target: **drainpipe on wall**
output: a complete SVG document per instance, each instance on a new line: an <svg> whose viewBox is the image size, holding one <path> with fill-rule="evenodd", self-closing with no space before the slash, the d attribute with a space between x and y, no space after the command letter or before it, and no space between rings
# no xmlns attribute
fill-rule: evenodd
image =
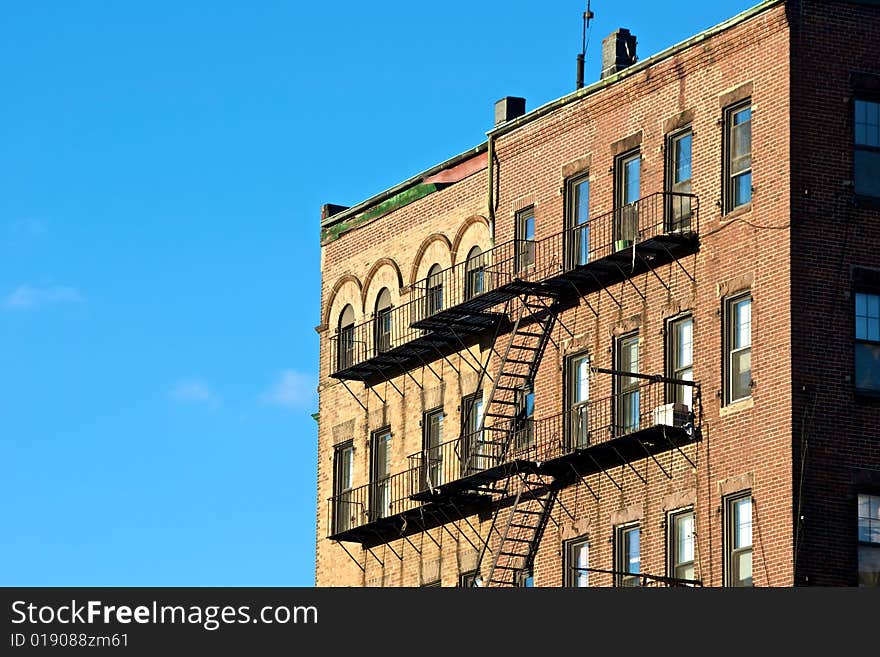
<svg viewBox="0 0 880 657"><path fill-rule="evenodd" d="M490 239L491 246L495 247L495 228L494 205L494 139L492 135L487 135L487 158L488 180L487 211L487 216L489 221Z"/></svg>

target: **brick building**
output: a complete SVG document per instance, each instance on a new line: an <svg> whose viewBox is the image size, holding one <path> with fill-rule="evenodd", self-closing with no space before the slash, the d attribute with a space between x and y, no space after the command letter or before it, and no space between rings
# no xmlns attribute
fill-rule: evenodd
<svg viewBox="0 0 880 657"><path fill-rule="evenodd" d="M603 79L527 113L523 99L506 98L496 104L496 122L484 143L351 208L327 205L322 212L322 282L316 583L320 586L510 586L745 585L768 586L877 584L880 580L880 53L880 2L769 1L649 58L635 58L635 37L620 29L603 42Z"/></svg>

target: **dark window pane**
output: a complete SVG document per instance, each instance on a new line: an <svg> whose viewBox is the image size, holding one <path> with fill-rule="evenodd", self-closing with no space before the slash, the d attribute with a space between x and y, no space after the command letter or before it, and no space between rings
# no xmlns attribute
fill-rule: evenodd
<svg viewBox="0 0 880 657"><path fill-rule="evenodd" d="M752 161L751 154L751 108L747 106L740 109L731 110L725 113L726 131L725 156L725 211L728 212L739 206L747 204L751 201L751 167Z"/></svg>
<svg viewBox="0 0 880 657"><path fill-rule="evenodd" d="M388 430L378 432L373 434L372 449L372 467L371 480L373 485L371 507L374 519L386 517L390 514L390 496L389 479L391 472L391 434Z"/></svg>
<svg viewBox="0 0 880 657"><path fill-rule="evenodd" d="M517 216L516 221L517 259L517 269L521 271L531 266L535 263L535 221L534 210L530 208L521 212Z"/></svg>
<svg viewBox="0 0 880 657"><path fill-rule="evenodd" d="M751 130L750 121L741 122L737 124L737 121L747 109L734 115L734 120L735 124L732 129L731 144L731 173L735 175L751 167Z"/></svg>
<svg viewBox="0 0 880 657"><path fill-rule="evenodd" d="M625 162L624 179L624 203L633 203L639 199L640 189L640 156L636 156Z"/></svg>
<svg viewBox="0 0 880 657"><path fill-rule="evenodd" d="M734 177L734 204L738 206L746 204L751 201L751 172L747 172Z"/></svg>
<svg viewBox="0 0 880 657"><path fill-rule="evenodd" d="M588 222L589 214L589 180L585 179L575 184L576 206L575 224L576 228L573 235L574 252L576 253L577 265L585 265L589 260L589 226Z"/></svg>
<svg viewBox="0 0 880 657"><path fill-rule="evenodd" d="M880 197L880 151L856 149L854 153L855 181L855 192L860 195Z"/></svg>
<svg viewBox="0 0 880 657"><path fill-rule="evenodd" d="M880 344L876 344L857 342L855 345L855 387L860 390L880 392Z"/></svg>
<svg viewBox="0 0 880 657"><path fill-rule="evenodd" d="M880 103L862 100L855 100L855 141L856 145L860 145L876 147L880 148Z"/></svg>
<svg viewBox="0 0 880 657"><path fill-rule="evenodd" d="M880 547L860 545L858 549L859 569L859 578L858 582L859 586L866 586L875 587L880 586Z"/></svg>
<svg viewBox="0 0 880 657"><path fill-rule="evenodd" d="M689 133L675 140L675 161L673 182L677 185L691 180L691 163L692 135ZM678 189L675 191L691 191L688 189Z"/></svg>
<svg viewBox="0 0 880 657"><path fill-rule="evenodd" d="M858 497L858 540L861 542L880 543L880 496L876 495L860 494Z"/></svg>

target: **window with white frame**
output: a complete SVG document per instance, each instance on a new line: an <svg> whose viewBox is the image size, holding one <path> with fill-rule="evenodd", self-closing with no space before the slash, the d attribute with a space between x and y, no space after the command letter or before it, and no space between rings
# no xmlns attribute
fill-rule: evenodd
<svg viewBox="0 0 880 657"><path fill-rule="evenodd" d="M747 587L752 586L752 552L753 548L752 539L752 498L750 492L744 492L724 498L724 521L725 585L732 587Z"/></svg>
<svg viewBox="0 0 880 657"><path fill-rule="evenodd" d="M589 541L586 535L578 538L566 541L564 551L564 586L576 588L589 586Z"/></svg>
<svg viewBox="0 0 880 657"><path fill-rule="evenodd" d="M725 326L724 345L725 352L724 371L725 386L724 401L728 404L751 397L752 371L751 361L752 313L751 294L745 293L727 299L725 303L724 322Z"/></svg>
<svg viewBox="0 0 880 657"><path fill-rule="evenodd" d="M616 528L615 557L616 585L620 587L635 587L641 585L641 536L639 523L620 526Z"/></svg>
<svg viewBox="0 0 880 657"><path fill-rule="evenodd" d="M695 571L694 529L695 519L693 508L687 508L669 513L667 521L669 566L668 571L671 577L682 580L693 580Z"/></svg>

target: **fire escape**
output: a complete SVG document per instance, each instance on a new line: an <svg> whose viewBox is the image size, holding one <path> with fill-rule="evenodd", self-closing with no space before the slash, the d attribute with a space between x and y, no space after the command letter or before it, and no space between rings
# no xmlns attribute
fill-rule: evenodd
<svg viewBox="0 0 880 657"><path fill-rule="evenodd" d="M330 540L359 543L367 550L403 537L415 550L409 536L435 528L462 521L472 530L461 534L479 554L477 571L488 586L517 586L523 573L531 570L540 541L557 505L571 516L558 499L558 491L595 472L606 472L613 467L625 465L641 478L630 462L650 456L662 469L656 454L681 447L699 438L699 414L665 405L669 385L693 385L699 403L698 383L592 367L594 373L629 380L629 403L625 411L620 392L587 402L575 416L568 411L537 420L532 417L534 379L555 327L569 331L558 319L561 311L588 302L585 295L649 271L668 289L655 270L660 264L675 263L691 278L678 259L698 249L697 198L692 195L659 193L639 200L626 217L636 217L637 227L622 244L619 238L619 210L592 219L585 224L538 241L512 240L419 282L414 299L391 310L389 337L377 341L375 322L366 322L330 339L334 379L361 381L368 387L404 374L419 386L408 370L420 365L431 369L431 361L449 356L490 335L497 364L493 378L488 363L468 364L479 372L478 391L487 377L493 382L476 431L410 455L409 468L388 478L379 489L376 481L338 494L329 500ZM489 533L483 536L468 518L476 513L492 515ZM494 348L508 335L502 352Z"/></svg>

